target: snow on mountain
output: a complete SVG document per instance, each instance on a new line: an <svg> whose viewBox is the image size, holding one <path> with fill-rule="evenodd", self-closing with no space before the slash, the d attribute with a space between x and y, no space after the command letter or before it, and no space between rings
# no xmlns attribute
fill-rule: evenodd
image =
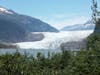
<svg viewBox="0 0 100 75"><path fill-rule="evenodd" d="M91 20L87 21L86 23L82 24L70 25L65 27L60 30L62 31L71 31L84 30L94 30L95 26L92 22Z"/></svg>
<svg viewBox="0 0 100 75"><path fill-rule="evenodd" d="M0 7L0 13L2 13L13 14L13 12L3 7Z"/></svg>

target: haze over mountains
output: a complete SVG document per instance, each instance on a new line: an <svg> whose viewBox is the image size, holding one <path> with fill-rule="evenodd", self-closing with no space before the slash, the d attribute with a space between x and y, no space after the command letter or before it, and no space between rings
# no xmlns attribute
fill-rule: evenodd
<svg viewBox="0 0 100 75"><path fill-rule="evenodd" d="M82 24L70 25L67 26L61 29L61 31L73 31L86 30L94 30L95 26L92 22L91 20L87 21L86 23Z"/></svg>
<svg viewBox="0 0 100 75"><path fill-rule="evenodd" d="M5 42L18 42L31 41L35 41L34 39L34 35L30 33L33 32L59 32L57 29L46 23L38 19L30 17L31 16L21 15L11 10L7 9L3 7L0 7L0 41ZM41 40L43 39L43 35L41 33L40 36L42 38L38 39Z"/></svg>

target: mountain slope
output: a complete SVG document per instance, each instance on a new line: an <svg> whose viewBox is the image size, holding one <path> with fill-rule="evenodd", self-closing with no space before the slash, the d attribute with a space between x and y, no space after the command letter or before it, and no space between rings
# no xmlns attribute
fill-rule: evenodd
<svg viewBox="0 0 100 75"><path fill-rule="evenodd" d="M8 20L4 20L0 18L0 40L3 41L8 42L12 41L10 42L24 41L26 36L28 33L21 27L16 24L17 23L6 21Z"/></svg>
<svg viewBox="0 0 100 75"><path fill-rule="evenodd" d="M71 31L84 30L94 30L95 26L92 22L93 21L87 21L86 23L82 24L70 25L65 27L60 30L62 31Z"/></svg>
<svg viewBox="0 0 100 75"><path fill-rule="evenodd" d="M0 7L0 41L5 42L18 42L31 41L35 41L36 37L35 36L35 34L31 34L31 32L57 32L59 31L48 24L43 22L40 20L33 18L29 16L17 14L17 13L11 10L5 9L7 8ZM42 40L44 36L40 34L39 38L40 37L42 37L36 40L36 42L37 41ZM35 38L34 40L34 36Z"/></svg>
<svg viewBox="0 0 100 75"><path fill-rule="evenodd" d="M58 32L58 30L50 25L38 19L30 17L31 16L22 15L18 14L15 12L14 11L5 9L6 11L7 12L3 11L0 11L0 17L3 19L5 19L9 21L12 21L18 24L24 28L28 31L33 32ZM4 10L3 8L2 10Z"/></svg>

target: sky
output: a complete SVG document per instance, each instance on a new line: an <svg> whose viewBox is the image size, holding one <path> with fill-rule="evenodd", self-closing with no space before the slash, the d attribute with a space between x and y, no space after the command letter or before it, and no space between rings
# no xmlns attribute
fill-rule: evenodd
<svg viewBox="0 0 100 75"><path fill-rule="evenodd" d="M86 21L91 19L92 10L91 12L91 10L92 0L0 0L0 6L2 6L6 8L11 9L18 13L27 15L31 16L35 18L37 18L49 24L50 24L58 29L60 29L68 25L79 24L85 23ZM96 0L98 1L98 5L100 8L100 0Z"/></svg>

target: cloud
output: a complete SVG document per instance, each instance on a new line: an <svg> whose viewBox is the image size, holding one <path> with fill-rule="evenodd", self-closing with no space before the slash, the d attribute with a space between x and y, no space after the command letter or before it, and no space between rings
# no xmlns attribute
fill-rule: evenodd
<svg viewBox="0 0 100 75"><path fill-rule="evenodd" d="M58 29L60 29L66 26L71 25L78 24L82 24L89 20L89 18L81 16L81 17L74 18L70 19L67 19L59 21L55 20L52 20L46 21L54 27Z"/></svg>
<svg viewBox="0 0 100 75"><path fill-rule="evenodd" d="M87 17L82 16L78 16L74 14L66 15L68 14L57 14L52 16L46 17L39 17L40 19L49 24L58 29L60 29L66 26L71 25L78 24L82 24L89 20L89 18Z"/></svg>

